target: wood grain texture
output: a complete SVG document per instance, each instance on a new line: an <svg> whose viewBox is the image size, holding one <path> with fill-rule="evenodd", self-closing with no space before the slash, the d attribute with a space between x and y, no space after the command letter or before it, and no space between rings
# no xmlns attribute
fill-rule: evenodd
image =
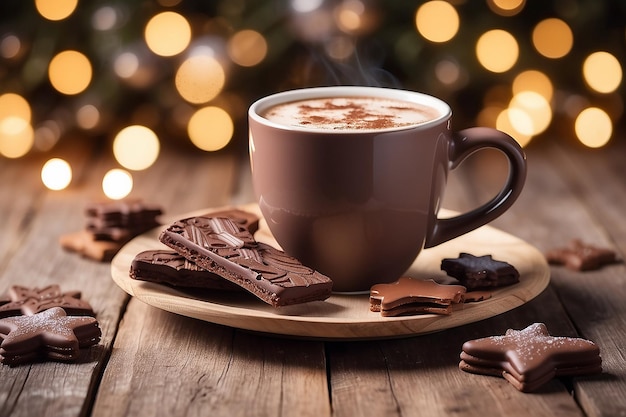
<svg viewBox="0 0 626 417"><path fill-rule="evenodd" d="M100 186L103 173L116 165L110 156L84 145L60 152L73 164L75 180L70 188L59 193L46 190L40 183L39 174L44 157L35 155L17 160L0 160L0 293L16 282L35 287L58 282L64 290L80 290L95 309L104 332L100 345L83 351L77 364L41 363L16 367L0 366L0 416L31 416L186 415L423 416L535 415L540 416L626 416L625 264L610 265L597 271L579 273L553 265L549 289L525 305L491 318L435 333L393 340L334 342L286 339L242 331L162 311L131 298L110 279L110 265L93 262L61 250L57 243L58 234L83 228L83 207L91 199L103 198ZM492 226L518 237L542 251L559 246L576 237L616 250L622 258L626 253L626 223L623 209L626 205L626 144L617 142L601 150L578 149L549 141L528 147L528 182L518 201ZM534 322L545 322L552 335L588 337L600 346L604 372L597 376L555 379L533 394L520 394L505 379L464 373L458 369L458 357L463 341L503 333L509 328L521 329ZM227 152L211 154L185 153L164 151L154 167L135 174L134 196L161 203L169 214L184 213L203 208L252 202L253 198L247 161ZM506 167L497 153L479 153L452 173L443 206L458 211L468 210L489 198L499 185Z"/></svg>
<svg viewBox="0 0 626 417"><path fill-rule="evenodd" d="M227 327L215 325L161 311L140 302L132 302L129 306L100 388L93 412L93 416L194 416L215 415L219 416L272 415L326 416L330 414L323 345L318 343L276 339L239 332Z"/></svg>

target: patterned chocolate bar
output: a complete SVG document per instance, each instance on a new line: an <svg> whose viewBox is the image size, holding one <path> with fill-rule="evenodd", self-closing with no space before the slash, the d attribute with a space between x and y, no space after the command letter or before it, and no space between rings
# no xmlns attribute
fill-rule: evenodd
<svg viewBox="0 0 626 417"><path fill-rule="evenodd" d="M217 274L249 291L267 303L275 307L326 299L331 295L332 281L322 274L301 264L298 260L268 245L255 241L252 235L246 227L228 218L218 217L194 217L175 222L163 231L160 236L160 241L172 248L187 259L201 267Z"/></svg>

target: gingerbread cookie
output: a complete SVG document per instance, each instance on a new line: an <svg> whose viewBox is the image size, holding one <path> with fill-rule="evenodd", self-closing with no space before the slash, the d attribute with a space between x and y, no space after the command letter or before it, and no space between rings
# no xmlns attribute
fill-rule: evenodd
<svg viewBox="0 0 626 417"><path fill-rule="evenodd" d="M552 264L563 265L569 269L579 271L585 271L598 269L606 265L619 262L615 251L609 249L596 247L588 244L583 243L580 239L573 239L567 247L555 249L548 251L545 255L548 262Z"/></svg>
<svg viewBox="0 0 626 417"><path fill-rule="evenodd" d="M452 304L463 302L463 297L466 291L465 287L457 285L441 285L432 280L421 280L408 277L402 277L396 281L388 284L376 284L370 288L370 310L374 312L380 312L382 316L396 316L400 315L432 313L437 314L450 314L452 310Z"/></svg>
<svg viewBox="0 0 626 417"><path fill-rule="evenodd" d="M494 260L491 255L486 255L478 257L467 253L460 253L458 258L446 258L442 260L441 267L446 273L456 279L469 290L484 288L507 286L519 282L519 273L515 267L506 262Z"/></svg>
<svg viewBox="0 0 626 417"><path fill-rule="evenodd" d="M79 349L97 344L101 336L101 331L95 318L87 316L67 316L64 310L59 307L54 307L31 316L19 316L0 319L0 362L10 365L15 365L42 359L48 359L62 361L74 361L78 357Z"/></svg>
<svg viewBox="0 0 626 417"><path fill-rule="evenodd" d="M63 293L58 285L54 284L41 288L32 288L16 285L11 287L6 295L0 302L0 318L19 315L33 315L45 310L55 307L62 307L68 315L84 315L95 316L92 307L85 301L81 299L81 293L78 291L67 292Z"/></svg>
<svg viewBox="0 0 626 417"><path fill-rule="evenodd" d="M64 234L59 237L59 243L61 247L67 251L77 253L87 258L102 262L110 262L125 243L121 242L102 240L96 240L94 234L86 230L81 230L76 232Z"/></svg>
<svg viewBox="0 0 626 417"><path fill-rule="evenodd" d="M466 372L503 377L522 392L534 391L554 377L584 375L598 373L602 371L599 349L593 342L581 338L561 337L551 336L543 323L535 323L522 330L508 330L504 336L494 336L468 341L463 344L459 367Z"/></svg>
<svg viewBox="0 0 626 417"><path fill-rule="evenodd" d="M156 205L146 204L138 200L125 200L94 203L88 205L85 211L87 217L85 229L76 232L64 234L59 237L59 242L62 248L69 251L78 253L87 258L103 262L111 261L114 256L126 242L138 235L160 225L156 217L162 214L162 209Z"/></svg>

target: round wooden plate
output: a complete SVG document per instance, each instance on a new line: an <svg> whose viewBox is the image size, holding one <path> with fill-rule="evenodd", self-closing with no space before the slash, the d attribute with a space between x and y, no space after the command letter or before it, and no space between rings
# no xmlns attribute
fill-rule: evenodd
<svg viewBox="0 0 626 417"><path fill-rule="evenodd" d="M450 278L439 268L442 258L457 258L462 251L478 256L489 254L495 259L508 262L515 266L520 273L520 283L494 290L492 298L484 301L455 305L451 315L428 314L396 317L383 317L369 310L369 298L367 294L334 294L326 300L275 309L271 306L246 293L213 292L176 289L168 286L131 279L129 275L129 268L136 254L144 250L166 248L157 238L162 228L155 229L135 238L125 245L112 261L112 279L127 293L152 306L178 314L232 327L277 335L333 340L341 340L403 337L438 331L474 322L500 314L524 304L542 292L549 283L550 271L544 257L537 249L520 239L490 226L483 226L477 230L433 248L422 251L406 274L415 278L434 279L439 282L450 282ZM259 241L278 246L263 219L255 238ZM176 216L171 221L225 209L221 207ZM258 207L254 204L236 207L260 215ZM446 216L452 213L442 210L440 216Z"/></svg>

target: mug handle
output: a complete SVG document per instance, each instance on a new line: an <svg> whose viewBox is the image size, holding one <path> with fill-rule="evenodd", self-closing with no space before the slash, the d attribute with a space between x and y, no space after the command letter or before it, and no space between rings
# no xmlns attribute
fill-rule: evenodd
<svg viewBox="0 0 626 417"><path fill-rule="evenodd" d="M513 204L521 192L526 178L527 167L525 154L521 147L512 137L496 129L481 127L473 127L453 133L449 153L450 169L454 169L465 159L478 150L486 148L493 148L502 151L509 162L509 172L507 180L500 192L487 203L469 212L450 218L443 219L437 218L430 235L426 238L425 248L432 247L464 234L488 223L500 216Z"/></svg>

